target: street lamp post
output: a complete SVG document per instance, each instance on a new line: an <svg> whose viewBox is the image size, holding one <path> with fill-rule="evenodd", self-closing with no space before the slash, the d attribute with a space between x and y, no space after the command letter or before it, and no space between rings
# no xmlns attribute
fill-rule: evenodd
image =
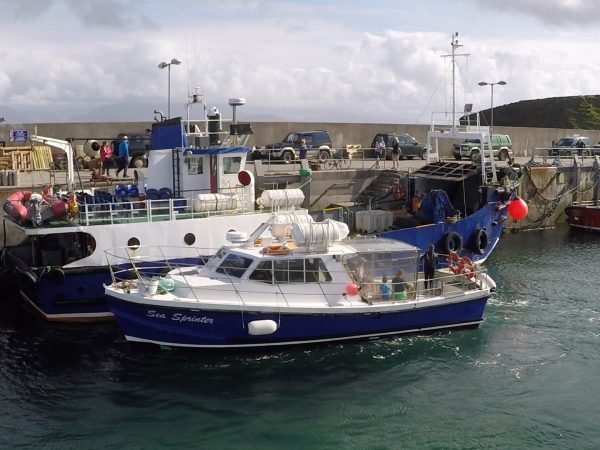
<svg viewBox="0 0 600 450"><path fill-rule="evenodd" d="M493 115L494 101L493 103L494 95L494 85L498 85L503 86L507 84L507 82L501 80L501 81L491 83L482 81L477 84L480 86L484 86L489 85L491 88L491 98L490 119L490 141L493 131Z"/></svg>
<svg viewBox="0 0 600 450"><path fill-rule="evenodd" d="M169 63L162 61L158 66L159 70L160 69L168 68L168 106L167 119L170 119L170 109L171 101L170 97L171 83L171 78L170 73L171 69L171 65L178 65L182 63L180 62L183 62L176 58L173 58Z"/></svg>

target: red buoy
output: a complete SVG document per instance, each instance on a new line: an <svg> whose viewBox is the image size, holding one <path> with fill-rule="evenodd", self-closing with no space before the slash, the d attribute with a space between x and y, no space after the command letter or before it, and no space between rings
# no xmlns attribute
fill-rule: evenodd
<svg viewBox="0 0 600 450"><path fill-rule="evenodd" d="M346 286L346 294L352 296L353 296L357 295L359 291L359 288L356 284L352 283L351 283Z"/></svg>
<svg viewBox="0 0 600 450"><path fill-rule="evenodd" d="M527 216L528 212L528 207L525 201L518 197L517 196L508 206L508 214L516 221L522 220Z"/></svg>

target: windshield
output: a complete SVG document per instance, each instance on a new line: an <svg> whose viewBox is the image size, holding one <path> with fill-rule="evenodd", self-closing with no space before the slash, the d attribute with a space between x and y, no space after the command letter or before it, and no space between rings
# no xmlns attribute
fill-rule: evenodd
<svg viewBox="0 0 600 450"><path fill-rule="evenodd" d="M479 144L480 142L480 140L478 139L467 139L466 138L465 143L474 143Z"/></svg>
<svg viewBox="0 0 600 450"><path fill-rule="evenodd" d="M289 133L282 142L291 143L295 143L299 141L299 134L297 133Z"/></svg>
<svg viewBox="0 0 600 450"><path fill-rule="evenodd" d="M572 138L563 138L559 140L559 142L555 145L559 146L564 147L570 147L574 145L574 139Z"/></svg>

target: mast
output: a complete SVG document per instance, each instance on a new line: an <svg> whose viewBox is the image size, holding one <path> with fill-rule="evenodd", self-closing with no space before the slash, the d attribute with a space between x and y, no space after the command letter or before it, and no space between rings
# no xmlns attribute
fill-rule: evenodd
<svg viewBox="0 0 600 450"><path fill-rule="evenodd" d="M455 80L456 74L456 56L469 56L469 54L456 54L456 49L463 46L459 44L458 37L458 32L455 32L452 36L451 46L452 50L451 55L444 55L444 57L451 56L452 74L452 127L451 129L453 133L457 130L456 119L456 84Z"/></svg>

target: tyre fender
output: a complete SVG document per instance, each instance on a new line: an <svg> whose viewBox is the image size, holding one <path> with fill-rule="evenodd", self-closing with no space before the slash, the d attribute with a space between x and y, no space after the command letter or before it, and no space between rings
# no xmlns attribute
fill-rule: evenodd
<svg viewBox="0 0 600 450"><path fill-rule="evenodd" d="M63 283L65 279L65 275L62 269L56 268L54 268L49 270L45 277L51 285L59 285Z"/></svg>
<svg viewBox="0 0 600 450"><path fill-rule="evenodd" d="M446 234L443 240L443 247L444 253L450 254L450 252L454 252L458 253L462 250L463 246L461 237L458 233L454 232L450 232Z"/></svg>
<svg viewBox="0 0 600 450"><path fill-rule="evenodd" d="M480 254L484 254L489 244L489 238L485 229L478 229L473 235L473 249L476 253Z"/></svg>

